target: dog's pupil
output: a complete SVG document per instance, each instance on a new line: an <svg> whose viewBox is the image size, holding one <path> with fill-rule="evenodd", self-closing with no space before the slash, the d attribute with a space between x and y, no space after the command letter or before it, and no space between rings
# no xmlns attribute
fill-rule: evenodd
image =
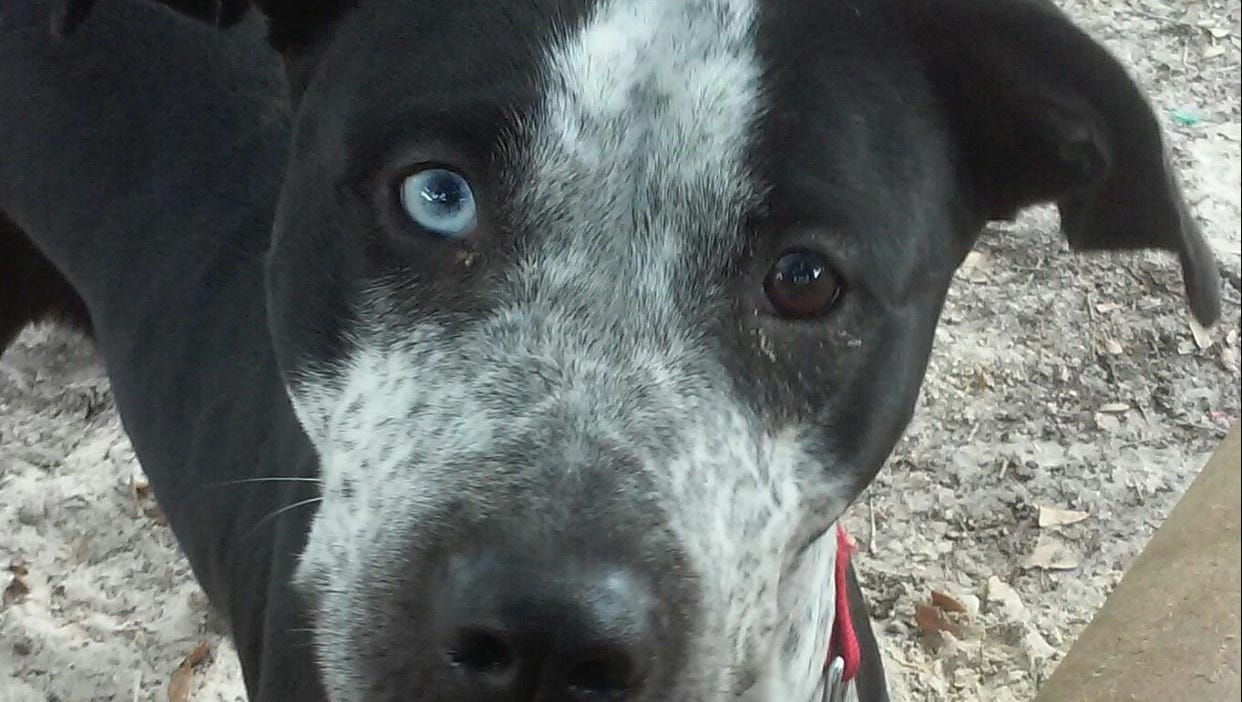
<svg viewBox="0 0 1242 702"><path fill-rule="evenodd" d="M792 265L789 274L790 279L795 285L804 286L814 283L822 275L823 271L822 267L815 265L804 257L799 257Z"/></svg>
<svg viewBox="0 0 1242 702"><path fill-rule="evenodd" d="M794 251L781 256L776 262L765 284L767 295L778 312L785 316L797 318L815 317L825 313L837 297L838 286L834 276L824 257L818 253L807 251Z"/></svg>
<svg viewBox="0 0 1242 702"><path fill-rule="evenodd" d="M822 282L827 282L827 268L820 256L807 252L785 254L778 263L778 275L782 283L802 290L789 291L794 294L810 294L816 291L808 289Z"/></svg>
<svg viewBox="0 0 1242 702"><path fill-rule="evenodd" d="M423 198L441 212L450 213L461 207L463 201L462 184L460 180L447 175L441 175L430 180L421 193Z"/></svg>

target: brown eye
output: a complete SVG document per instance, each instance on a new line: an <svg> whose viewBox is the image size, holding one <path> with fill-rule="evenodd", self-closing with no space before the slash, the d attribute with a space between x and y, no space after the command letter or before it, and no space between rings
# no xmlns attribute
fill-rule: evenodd
<svg viewBox="0 0 1242 702"><path fill-rule="evenodd" d="M825 256L814 251L798 250L784 253L775 263L764 283L765 292L776 312L784 317L796 319L808 319L821 316L829 312L840 296L842 288L839 278L831 268Z"/></svg>

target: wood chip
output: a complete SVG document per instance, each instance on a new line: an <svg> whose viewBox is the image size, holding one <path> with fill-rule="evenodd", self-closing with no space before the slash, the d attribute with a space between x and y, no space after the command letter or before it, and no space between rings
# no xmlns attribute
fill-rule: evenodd
<svg viewBox="0 0 1242 702"><path fill-rule="evenodd" d="M12 605L20 602L29 594L30 589L23 576L19 574L15 574L12 578L0 597L0 601L6 606Z"/></svg>
<svg viewBox="0 0 1242 702"><path fill-rule="evenodd" d="M1091 516L1089 512L1063 509L1041 505L1037 505L1038 511L1038 527L1043 528L1048 528L1071 525L1084 521Z"/></svg>
<svg viewBox="0 0 1242 702"><path fill-rule="evenodd" d="M1201 350L1209 348L1213 343L1210 331L1201 326L1195 319L1191 318L1188 321L1196 347Z"/></svg>
<svg viewBox="0 0 1242 702"><path fill-rule="evenodd" d="M926 634L936 634L942 632L946 632L956 636L960 633L958 627L945 614L941 609L928 603L920 603L916 605L915 616L915 621L919 629Z"/></svg>
<svg viewBox="0 0 1242 702"><path fill-rule="evenodd" d="M1069 545L1056 538L1042 533L1035 547L1024 563L1024 567L1031 569L1038 569L1052 571L1072 570L1078 568L1082 562L1081 556L1072 550Z"/></svg>
<svg viewBox="0 0 1242 702"><path fill-rule="evenodd" d="M1102 405L1099 409L1100 412L1112 414L1124 413L1132 409L1131 405L1121 402L1115 402Z"/></svg>
<svg viewBox="0 0 1242 702"><path fill-rule="evenodd" d="M968 610L962 603L955 598L943 592L933 590L931 593L931 603L944 612L957 613L965 614Z"/></svg>
<svg viewBox="0 0 1242 702"><path fill-rule="evenodd" d="M985 253L978 251L972 251L968 253L959 267L959 274L966 280L970 282L983 282L987 280L987 273L990 266L989 256Z"/></svg>
<svg viewBox="0 0 1242 702"><path fill-rule="evenodd" d="M167 520L162 511L156 503L151 503L143 508L143 511L152 522L159 526L167 526Z"/></svg>
<svg viewBox="0 0 1242 702"><path fill-rule="evenodd" d="M1104 350L1111 355L1120 355L1124 354L1124 347L1116 340L1108 337L1104 342Z"/></svg>

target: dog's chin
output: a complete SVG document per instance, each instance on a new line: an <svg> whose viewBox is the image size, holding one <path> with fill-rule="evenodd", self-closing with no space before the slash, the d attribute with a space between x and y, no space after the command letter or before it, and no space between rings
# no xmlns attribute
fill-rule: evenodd
<svg viewBox="0 0 1242 702"><path fill-rule="evenodd" d="M839 556L835 516L833 521L825 528L794 557L790 573L780 584L781 625L777 629L771 669L774 673L765 691L767 700L788 700L795 702L811 699L820 682L835 620L836 588L835 573L836 561Z"/></svg>

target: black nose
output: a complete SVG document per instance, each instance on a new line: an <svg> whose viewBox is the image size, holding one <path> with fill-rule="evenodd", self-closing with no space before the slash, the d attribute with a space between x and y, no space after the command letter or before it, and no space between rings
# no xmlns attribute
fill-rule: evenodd
<svg viewBox="0 0 1242 702"><path fill-rule="evenodd" d="M651 621L651 594L640 578L625 569L577 562L546 563L531 559L484 554L450 559L435 613L442 654L463 688L463 699L496 701L563 700L574 702L620 702L637 699L647 678L655 651Z"/></svg>

